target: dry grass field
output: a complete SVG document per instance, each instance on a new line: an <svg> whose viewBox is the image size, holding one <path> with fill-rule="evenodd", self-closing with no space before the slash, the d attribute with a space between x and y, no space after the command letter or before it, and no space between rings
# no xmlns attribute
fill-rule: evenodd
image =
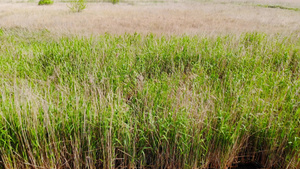
<svg viewBox="0 0 300 169"><path fill-rule="evenodd" d="M300 7L300 1L284 0L267 1L249 0L240 0L226 1L222 0L212 1L198 1L194 0L170 2L172 1L158 2L151 2L143 1L122 3L115 5L108 3L89 3L86 9L80 13L72 13L67 6L67 3L57 2L50 6L38 6L37 3L10 0L0 2L0 27L7 28L24 28L32 30L47 29L52 32L61 34L83 34L87 35L94 34L102 34L106 32L115 34L132 33L136 32L145 34L149 33L162 34L183 34L192 35L203 34L207 35L216 34L238 34L244 32L255 31L269 33L282 33L287 34L294 33L299 34L300 30L300 11L296 11L287 9L271 8L257 6L258 4L265 5L280 5L285 7L296 8Z"/></svg>

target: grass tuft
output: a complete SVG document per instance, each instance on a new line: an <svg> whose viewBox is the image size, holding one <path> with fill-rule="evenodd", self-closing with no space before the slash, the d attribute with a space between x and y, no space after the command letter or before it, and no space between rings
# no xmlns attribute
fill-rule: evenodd
<svg viewBox="0 0 300 169"><path fill-rule="evenodd" d="M50 5L54 3L54 1L52 0L40 0L38 4L39 5Z"/></svg>

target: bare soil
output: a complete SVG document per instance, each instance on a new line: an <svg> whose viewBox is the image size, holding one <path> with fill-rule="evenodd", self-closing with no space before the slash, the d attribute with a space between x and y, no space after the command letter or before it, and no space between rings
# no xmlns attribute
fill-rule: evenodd
<svg viewBox="0 0 300 169"><path fill-rule="evenodd" d="M296 11L285 9L258 7L257 4L262 4L257 0L237 0L227 1L221 0L211 1L191 0L172 2L168 1L164 2L138 2L122 3L115 5L108 3L89 3L87 7L83 12L77 13L72 13L67 6L68 3L55 2L52 6L38 6L37 3L17 3L12 0L9 2L0 2L0 27L5 28L24 28L32 30L36 30L47 29L52 32L60 34L81 34L85 35L110 33L115 34L133 33L135 32L145 34L151 33L172 35L185 34L189 35L232 34L237 34L245 32L254 31L269 33L274 33L295 34L300 35L300 11ZM300 7L300 1L290 0L270 0L263 3L264 4L273 4L296 8Z"/></svg>

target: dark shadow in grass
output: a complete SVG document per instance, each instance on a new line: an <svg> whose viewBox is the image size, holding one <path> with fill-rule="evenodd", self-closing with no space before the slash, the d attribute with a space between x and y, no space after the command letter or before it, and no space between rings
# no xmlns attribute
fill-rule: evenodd
<svg viewBox="0 0 300 169"><path fill-rule="evenodd" d="M296 8L286 7L278 5L263 5L259 4L256 6L267 8L275 8L289 10L296 11L300 11L300 9L298 8Z"/></svg>
<svg viewBox="0 0 300 169"><path fill-rule="evenodd" d="M237 169L258 169L263 168L261 166L255 163L243 163L245 164L242 163L238 165Z"/></svg>

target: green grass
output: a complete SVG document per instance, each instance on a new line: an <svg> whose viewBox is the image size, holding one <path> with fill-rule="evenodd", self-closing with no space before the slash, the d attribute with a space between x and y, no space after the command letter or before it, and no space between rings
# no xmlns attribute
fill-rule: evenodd
<svg viewBox="0 0 300 169"><path fill-rule="evenodd" d="M54 1L50 0L40 0L38 4L39 5L50 5L54 3Z"/></svg>
<svg viewBox="0 0 300 169"><path fill-rule="evenodd" d="M300 11L300 9L299 8L295 8L287 7L279 5L263 5L259 4L256 6L267 8L275 8L289 10L296 11Z"/></svg>
<svg viewBox="0 0 300 169"><path fill-rule="evenodd" d="M159 37L152 35L127 34L120 36L106 34L96 37L52 37L48 31L32 32L24 30L0 30L0 168L35 168L39 167L54 168L114 168L118 167L139 168L193 168L224 167L231 164L238 156L254 154L255 159L266 167L283 168L296 168L300 166L300 65L300 40L294 37L274 36L258 33L246 33L240 36L198 37L185 36Z"/></svg>

